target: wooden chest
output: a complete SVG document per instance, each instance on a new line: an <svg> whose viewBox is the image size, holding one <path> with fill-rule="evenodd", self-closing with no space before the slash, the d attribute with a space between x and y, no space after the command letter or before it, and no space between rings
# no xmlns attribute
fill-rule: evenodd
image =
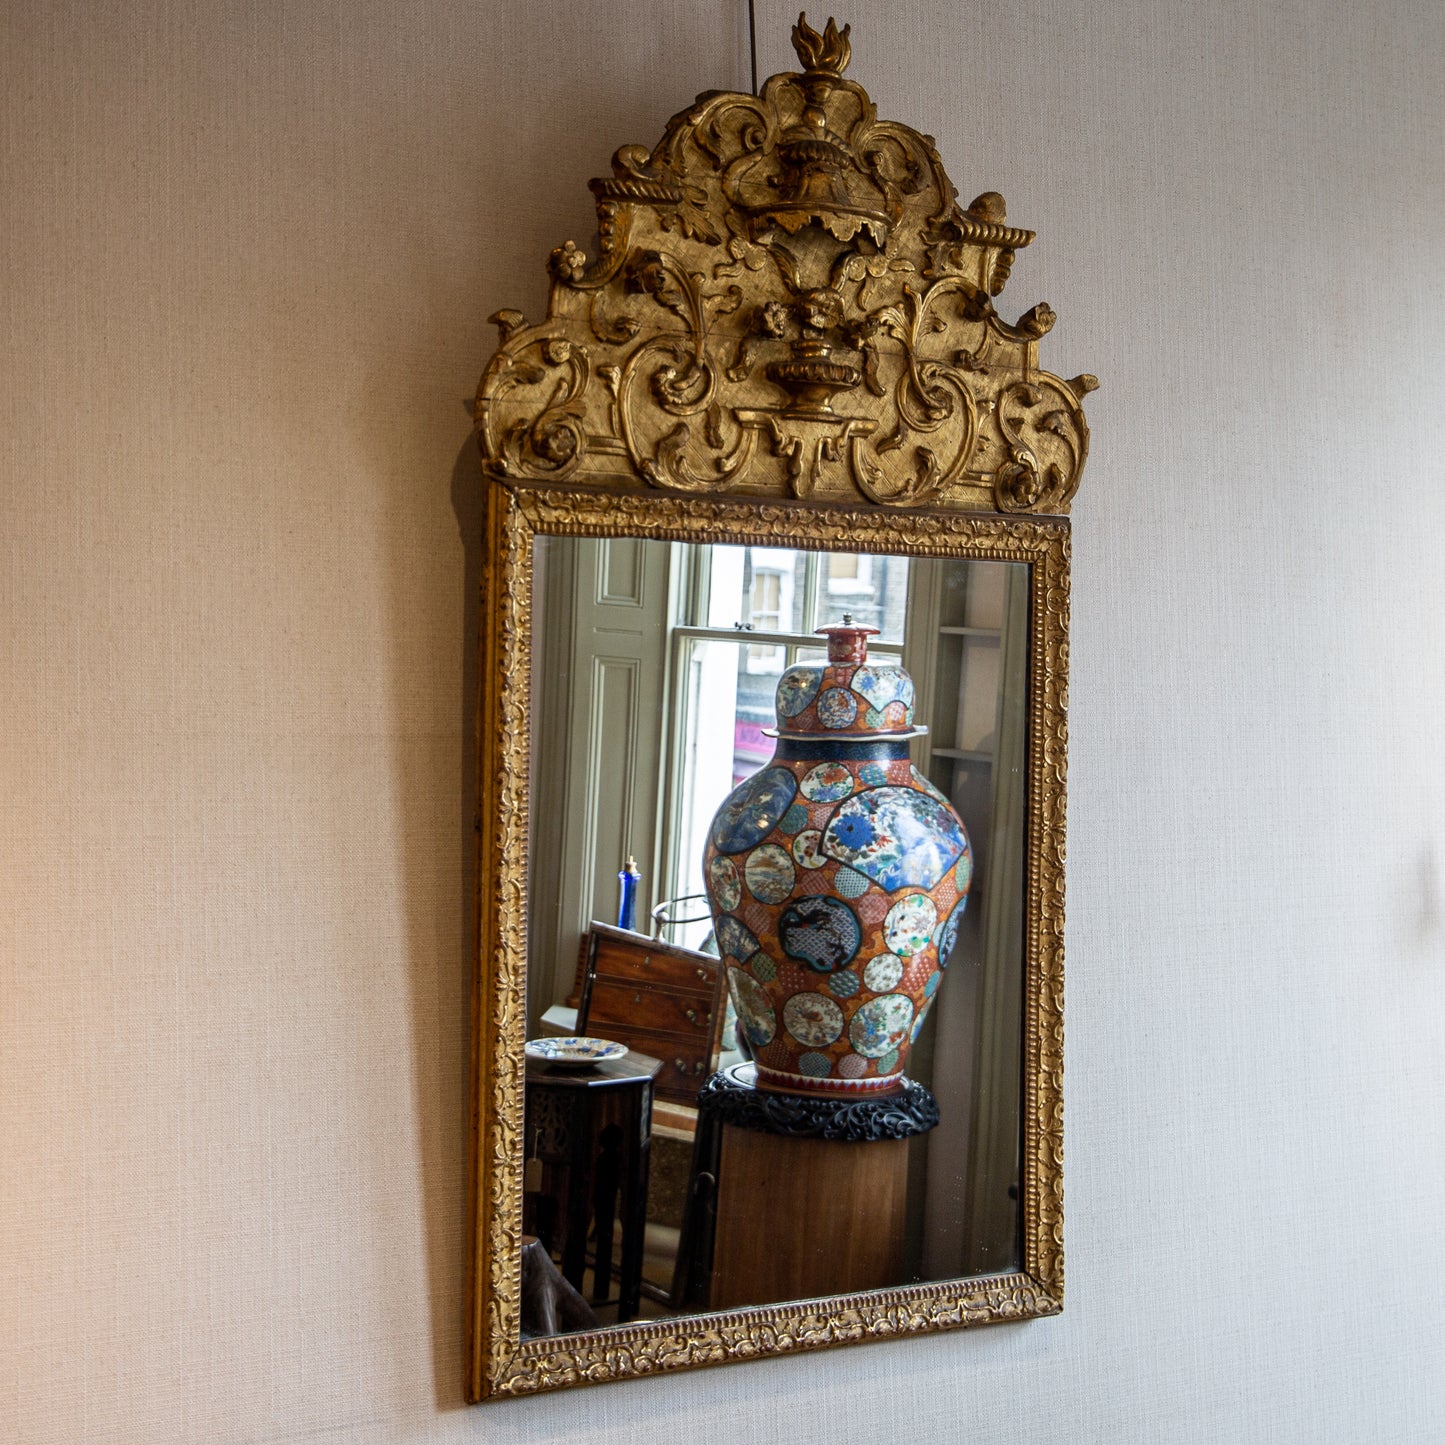
<svg viewBox="0 0 1445 1445"><path fill-rule="evenodd" d="M578 1032L617 1040L663 1062L653 1084L656 1098L676 1103L692 1105L698 1089L716 1069L723 1016L722 973L719 959L631 932L594 922L587 937L585 974L578 1016Z"/></svg>

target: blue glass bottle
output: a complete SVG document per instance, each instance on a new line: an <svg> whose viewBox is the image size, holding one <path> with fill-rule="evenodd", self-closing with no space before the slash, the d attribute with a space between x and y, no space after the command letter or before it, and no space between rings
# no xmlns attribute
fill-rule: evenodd
<svg viewBox="0 0 1445 1445"><path fill-rule="evenodd" d="M620 898L617 927L635 932L636 893L641 876L634 858L629 854L624 869L619 872Z"/></svg>

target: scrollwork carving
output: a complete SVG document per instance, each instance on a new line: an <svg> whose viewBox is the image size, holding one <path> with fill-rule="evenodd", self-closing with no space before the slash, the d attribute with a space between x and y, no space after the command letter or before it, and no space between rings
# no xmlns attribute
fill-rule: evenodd
<svg viewBox="0 0 1445 1445"><path fill-rule="evenodd" d="M1042 302L1010 326L992 308L1031 232L1009 225L1002 195L987 190L962 210L931 138L878 115L864 88L843 75L852 55L847 26L814 31L801 19L793 36L803 70L771 77L757 96L713 91L670 120L657 147L623 146L614 156L611 176L592 181L599 222L595 259L570 239L551 253L549 314L540 328L525 328L514 312L477 394L478 431L489 471L510 479L800 498L882 506L1045 513L1066 511L1088 451L1080 394L1038 370L1037 347L1056 319ZM538 375L538 338L571 342L580 363L563 378ZM1047 394L1045 409L1020 404L1024 388Z"/></svg>
<svg viewBox="0 0 1445 1445"><path fill-rule="evenodd" d="M1032 381L1012 383L1002 391L996 410L998 426L1007 446L1007 459L994 474L995 502L1001 512L1064 511L1075 492L1088 450L1089 432L1073 385L1041 372Z"/></svg>
<svg viewBox="0 0 1445 1445"><path fill-rule="evenodd" d="M501 312L495 318L503 336L503 347L487 371L497 379L488 407L478 407L478 424L499 476L532 476L564 481L585 461L588 443L584 400L592 375L588 348L563 336L526 326L518 312ZM507 408L504 403L516 393L529 397L529 405Z"/></svg>
<svg viewBox="0 0 1445 1445"><path fill-rule="evenodd" d="M876 1099L820 1099L758 1090L726 1071L713 1076L698 1093L697 1104L700 1115L712 1114L733 1127L794 1137L853 1142L909 1139L935 1128L940 1120L939 1106L931 1091L915 1081L904 1079L900 1094Z"/></svg>

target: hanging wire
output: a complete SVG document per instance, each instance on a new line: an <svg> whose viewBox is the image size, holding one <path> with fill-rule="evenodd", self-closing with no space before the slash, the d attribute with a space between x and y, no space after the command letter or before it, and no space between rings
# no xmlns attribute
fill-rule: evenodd
<svg viewBox="0 0 1445 1445"><path fill-rule="evenodd" d="M756 27L755 0L748 0L748 14L752 93L756 95L758 91L758 73Z"/></svg>

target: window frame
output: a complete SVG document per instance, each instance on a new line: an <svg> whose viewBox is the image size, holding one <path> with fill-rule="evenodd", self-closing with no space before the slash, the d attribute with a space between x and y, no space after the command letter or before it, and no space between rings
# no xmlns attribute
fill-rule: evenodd
<svg viewBox="0 0 1445 1445"><path fill-rule="evenodd" d="M827 642L818 633L778 629L758 629L740 619L730 626L708 625L695 621L709 612L712 552L721 543L707 543L674 555L674 563L685 570L674 581L673 594L681 603L670 626L667 647L668 666L672 684L667 690L663 723L665 780L661 798L665 823L678 822L679 826L659 826L659 836L665 840L657 891L658 905L703 896L689 893L684 851L691 829L679 825L696 807L685 796L693 770L687 766L693 722L689 678L692 648L699 643L714 642L745 650L740 664L755 672L753 649L781 648L784 672L808 652L823 653ZM788 550L803 555L803 615L816 617L827 588L826 560L837 553L800 548L776 549L745 543L736 545L758 551ZM869 639L869 653L898 661L903 657L904 640ZM875 553L856 552L860 562L858 584L871 587ZM904 618L906 623L912 567L905 574ZM683 909L684 917L697 910ZM747 592L738 601L750 600Z"/></svg>

